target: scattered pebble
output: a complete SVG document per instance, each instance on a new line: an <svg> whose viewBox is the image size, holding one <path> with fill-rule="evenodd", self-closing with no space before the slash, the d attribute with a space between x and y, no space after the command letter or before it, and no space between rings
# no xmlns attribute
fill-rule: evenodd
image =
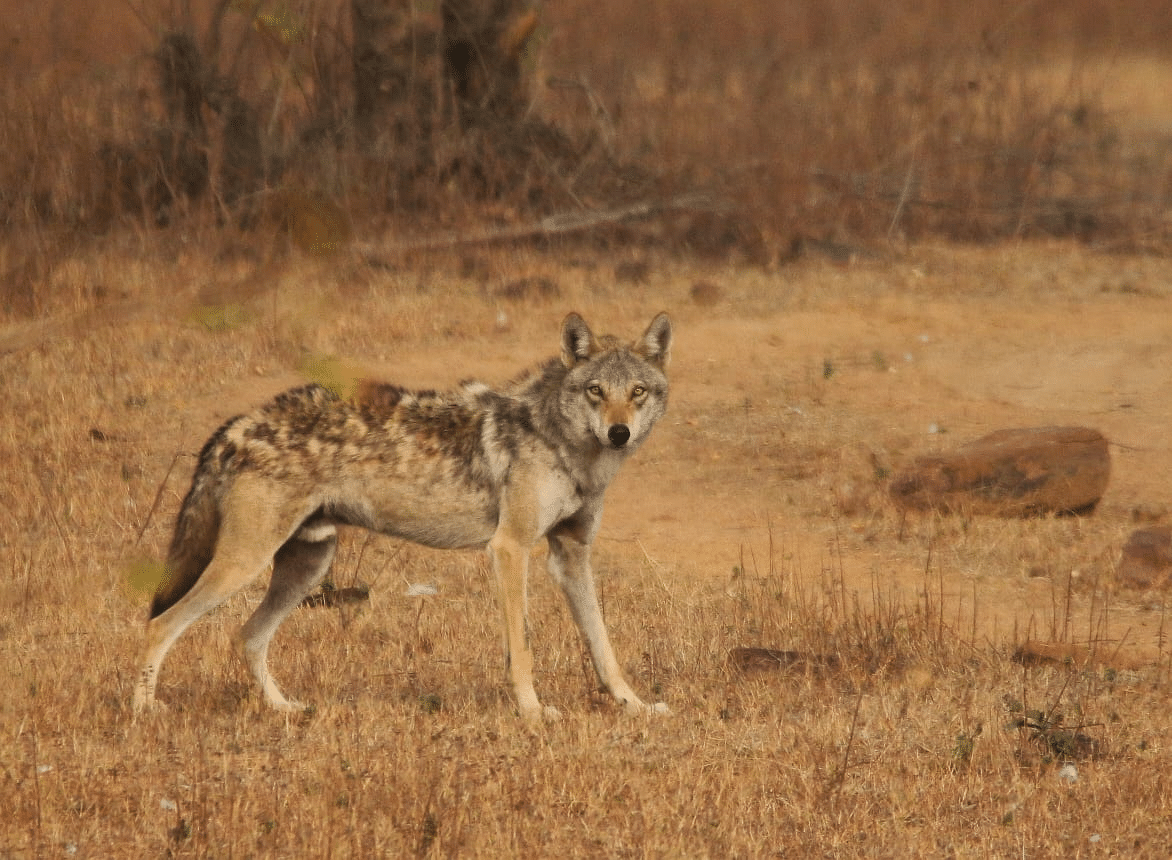
<svg viewBox="0 0 1172 860"><path fill-rule="evenodd" d="M620 284L644 284L648 283L651 270L650 264L643 260L633 260L618 263L614 269L614 280Z"/></svg>
<svg viewBox="0 0 1172 860"><path fill-rule="evenodd" d="M703 307L711 307L717 304L722 299L722 291L718 285L709 281L697 281L691 287L690 294L692 301L697 305Z"/></svg>

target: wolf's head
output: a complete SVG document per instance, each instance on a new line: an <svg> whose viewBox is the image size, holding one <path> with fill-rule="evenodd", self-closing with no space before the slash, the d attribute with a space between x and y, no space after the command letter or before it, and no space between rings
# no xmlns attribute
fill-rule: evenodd
<svg viewBox="0 0 1172 860"><path fill-rule="evenodd" d="M560 410L569 427L564 428L570 437L586 441L591 439L605 450L632 450L643 441L666 409L668 384L665 372L670 356L672 326L666 313L658 314L640 338L628 345L611 336L595 337L581 316L571 312L562 324L562 360L568 370L560 394Z"/></svg>

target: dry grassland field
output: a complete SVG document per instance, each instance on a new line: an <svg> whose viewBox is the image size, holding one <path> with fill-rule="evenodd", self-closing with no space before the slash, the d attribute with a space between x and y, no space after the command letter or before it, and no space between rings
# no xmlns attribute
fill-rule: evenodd
<svg viewBox="0 0 1172 860"><path fill-rule="evenodd" d="M1112 573L1136 511L1159 514L1168 503L1172 413L1172 262L1098 253L1068 242L975 248L927 245L850 267L813 259L769 270L657 262L645 284L617 284L607 257L503 250L477 256L489 286L524 275L550 279L559 296L508 302L460 274L467 261L423 257L397 273L295 257L266 273L268 290L245 303L208 309L198 299L249 271L179 244L104 250L55 272L60 306L6 328L3 362L3 691L0 695L0 854L7 856L1166 856L1172 835L1167 595L1120 590ZM160 678L162 709L135 720L129 704L145 616L141 561L161 554L200 446L221 421L304 379L364 373L417 386L446 386L470 375L497 382L556 350L560 318L572 307L599 329L634 336L656 310L669 309L676 326L669 415L613 485L595 555L605 613L623 665L638 692L671 705L673 716L632 720L601 695L564 603L538 565L530 587L539 692L564 718L533 728L517 718L504 678L497 612L485 559L478 552L433 552L356 532L345 533L332 576L335 586L369 585L369 602L298 610L276 636L271 663L287 692L314 705L295 717L265 710L229 640L263 590L263 580L196 625L174 648ZM1091 425L1111 439L1111 485L1093 516L1021 519L899 514L887 499L885 481L901 464L1003 427ZM739 668L729 658L738 646L797 651L795 665ZM1028 638L1070 647L1071 660L1023 666L1012 655ZM434 585L436 594L407 595L415 584Z"/></svg>
<svg viewBox="0 0 1172 860"><path fill-rule="evenodd" d="M1171 37L1167 4L1134 0L1105 4L771 2L675 3L560 2L512 23L539 44L515 64L541 85L523 106L554 153L503 145L479 162L482 139L445 124L416 186L409 167L351 140L347 4L180 3L71 5L8 3L0 75L0 858L579 857L1165 858L1172 855L1172 654L1168 575L1141 590L1118 576L1122 549L1136 527L1172 524ZM335 598L297 609L275 636L269 663L286 694L311 706L295 715L267 710L231 641L268 586L266 575L187 631L161 668L157 709L136 716L131 705L149 598L201 445L225 420L309 379L340 387L366 375L415 388L445 388L471 377L498 384L558 352L561 320L576 310L598 331L634 338L663 309L675 323L669 412L612 485L593 555L602 606L620 662L635 691L673 713L632 719L603 694L564 601L535 551L528 591L538 694L562 719L526 725L506 684L499 611L485 554L434 551L344 528L330 580ZM1014 518L897 509L889 486L905 466L1005 428L1092 427L1109 439L1110 481L1088 515ZM677 210L622 231L474 246L460 235L659 200L701 189L713 224L735 208L733 253L703 254L672 239ZM174 38L214 9L229 23L215 76L190 75L166 98L161 60L220 40ZM255 117L272 172L232 162L226 104ZM403 249L427 236L458 237L441 250ZM248 193L220 194L236 166ZM190 194L174 180L194 152ZM363 256L361 246L385 239L394 252Z"/></svg>

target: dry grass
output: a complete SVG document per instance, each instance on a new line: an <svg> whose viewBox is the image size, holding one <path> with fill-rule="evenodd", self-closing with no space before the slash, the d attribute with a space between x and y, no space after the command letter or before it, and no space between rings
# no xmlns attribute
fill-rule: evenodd
<svg viewBox="0 0 1172 860"><path fill-rule="evenodd" d="M1163 856L1172 839L1167 763L1170 722L1166 671L1018 665L1004 642L979 635L945 592L945 579L962 572L979 582L1023 558L1069 560L1079 553L1076 527L1050 522L939 521L906 527L931 531L931 557L919 539L900 544L901 521L871 505L848 519L815 505L834 461L823 457L789 480L808 528L838 534L822 563L791 551L792 534L760 531L741 557L683 576L682 555L652 559L635 545L602 538L597 555L603 600L616 645L636 688L668 701L676 713L669 719L626 719L598 693L568 614L544 576L534 576L532 610L540 692L565 718L533 730L519 723L502 679L496 609L480 555L432 552L347 534L335 571L337 585L372 584L370 606L297 611L277 637L271 661L286 690L317 705L292 719L262 710L228 639L258 595L259 585L200 623L177 645L161 675L161 712L134 721L128 706L146 599L129 586L128 562L163 547L198 446L220 419L283 385L306 355L339 355L430 386L477 369L494 379L543 354L565 306L575 306L617 330L635 329L647 308L688 292L689 269L618 290L589 270L522 255L490 258L490 267L549 272L564 293L559 303L501 304L455 274L461 264L426 260L401 275L307 262L269 271L271 290L220 315L191 314L201 290L239 276L237 270L190 249L177 262L162 254L97 254L60 271L59 315L101 306L86 286L98 282L139 309L117 325L99 324L0 356L2 507L8 514L0 556L0 643L7 672L0 703L1 854L8 856L1021 856ZM736 294L772 310L833 305L836 270L812 268L803 275L747 276ZM858 589L845 583L877 544L899 547L925 569L917 589L899 592L879 569ZM790 648L807 657L799 669L739 671L728 662L730 649L745 645ZM770 452L777 421L746 425L723 447L733 473ZM787 444L799 456L839 446L850 412L841 406ZM1094 643L1096 630L1062 628L1075 595L1054 575L1054 638ZM689 350L688 327L715 313L743 314L734 300L726 309L681 310L680 356ZM792 395L811 410L826 380L811 380ZM411 582L436 582L438 596L407 597ZM671 483L672 460L651 460L656 482ZM909 277L899 265L859 282ZM1077 768L1077 782L1057 776L1064 760Z"/></svg>

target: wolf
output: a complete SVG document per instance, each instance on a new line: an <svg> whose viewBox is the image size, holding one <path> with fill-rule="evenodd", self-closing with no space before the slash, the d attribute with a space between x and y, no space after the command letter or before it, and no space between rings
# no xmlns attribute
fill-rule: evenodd
<svg viewBox="0 0 1172 860"><path fill-rule="evenodd" d="M253 412L228 420L204 445L170 543L164 575L152 599L133 704L137 712L154 704L158 671L169 649L192 624L273 565L266 595L236 636L237 646L269 705L285 711L304 707L284 696L266 665L269 643L280 624L327 573L335 553L337 525L357 526L435 548L487 548L503 619L506 667L520 715L529 722L558 716L555 709L543 708L535 692L527 616L527 579L531 550L544 538L548 545L548 571L564 594L602 684L627 713L668 712L664 704L645 705L624 678L605 628L592 575L591 547L600 525L605 492L621 465L645 440L667 407L672 325L666 313L657 314L640 338L628 344L610 335L596 337L579 313L569 313L561 325L561 354L496 390L477 382L465 382L452 392L412 391L391 384L363 380L349 397L316 383L287 391Z"/></svg>

